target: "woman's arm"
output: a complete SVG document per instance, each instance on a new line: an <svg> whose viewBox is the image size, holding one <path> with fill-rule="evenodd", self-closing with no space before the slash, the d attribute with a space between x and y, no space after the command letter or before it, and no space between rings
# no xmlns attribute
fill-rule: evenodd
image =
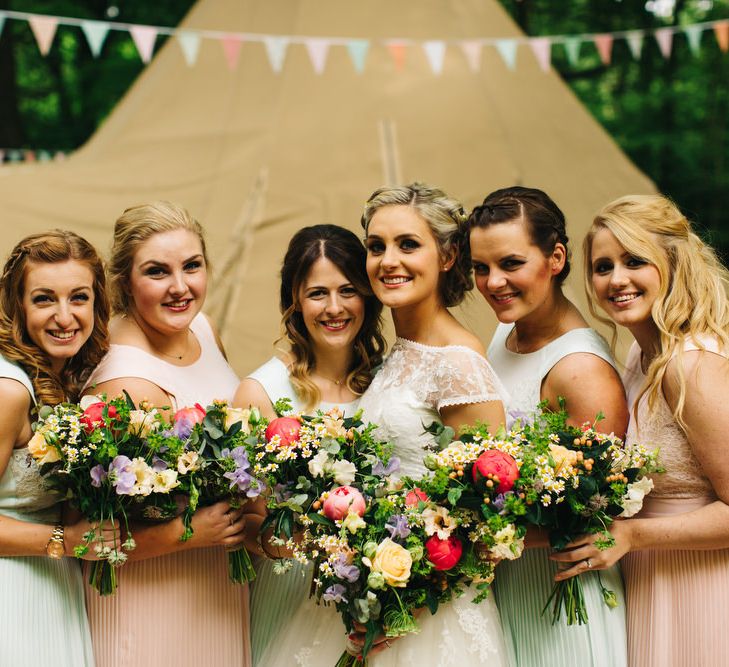
<svg viewBox="0 0 729 667"><path fill-rule="evenodd" d="M147 380L135 377L123 377L101 382L96 385L88 387L84 390L84 395L91 395L100 396L104 394L110 399L123 395L124 390L128 393L136 405L143 401L147 401L159 410L165 408L171 409L172 401L169 395L157 385Z"/></svg>
<svg viewBox="0 0 729 667"><path fill-rule="evenodd" d="M572 566L556 576L559 581L587 570L586 558L594 569L609 567L630 550L655 549L708 550L729 548L729 448L725 437L729 429L729 412L725 398L729 384L729 360L709 352L693 351L684 354L683 367L686 380L686 399L683 413L688 441L704 472L710 481L718 499L714 502L694 511L663 518L640 518L616 521L611 528L616 545L601 552L593 544L597 536L585 536L569 545L573 550L554 554L553 559ZM673 410L678 400L678 369L674 360L669 364L663 384L663 390L669 407ZM659 447L661 443L645 443Z"/></svg>
<svg viewBox="0 0 729 667"><path fill-rule="evenodd" d="M605 418L596 425L597 430L607 433L614 433L622 438L626 432L629 416L623 385L615 369L606 361L595 355L587 353L575 353L564 357L552 368L543 381L541 389L541 400L548 400L548 406L552 409L557 409L560 396L565 399L570 425L579 426L586 422L593 424L598 413L603 413Z"/></svg>
<svg viewBox="0 0 729 667"><path fill-rule="evenodd" d="M256 380L252 378L244 378L239 384L232 401L232 407L245 408L258 407L263 417L270 420L276 417L272 404L263 386Z"/></svg>
<svg viewBox="0 0 729 667"><path fill-rule="evenodd" d="M495 432L499 427L505 423L505 415L502 401L489 401L481 403L462 404L445 407L440 410L440 415L444 424L451 427L459 435L463 426L474 426L477 422L487 424L491 433Z"/></svg>

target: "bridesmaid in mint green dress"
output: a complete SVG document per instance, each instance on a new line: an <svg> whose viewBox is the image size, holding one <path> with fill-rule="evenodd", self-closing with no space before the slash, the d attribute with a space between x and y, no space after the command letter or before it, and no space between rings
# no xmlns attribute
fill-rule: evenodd
<svg viewBox="0 0 729 667"><path fill-rule="evenodd" d="M103 267L95 251L87 242L73 233L56 231L27 237L15 247L4 268L0 298L0 519L0 665L18 667L49 665L56 667L91 667L94 663L84 599L80 563L72 555L73 547L91 527L85 520L71 525L63 523L59 497L47 489L29 450L41 446L32 435L30 413L37 403L50 405L75 398L82 382L106 351L108 312Z"/></svg>
<svg viewBox="0 0 729 667"><path fill-rule="evenodd" d="M357 236L350 231L334 225L318 225L301 229L291 240L282 266L280 297L283 327L290 350L280 358L274 357L242 381L233 402L239 407L258 406L265 417L274 418L273 404L280 398L290 398L294 412L311 413L336 407L349 416L355 413L359 397L371 382L372 369L381 363L384 341L380 333L381 304L373 297L365 269L366 251ZM261 563L251 589L251 642L253 666L265 667L262 658L267 648L302 604L315 604L308 599L311 571L298 563L286 574L275 574L276 561L268 559ZM262 548L273 559L286 556L262 536ZM333 612L332 620L337 623L338 617Z"/></svg>
<svg viewBox="0 0 729 667"><path fill-rule="evenodd" d="M500 321L488 350L488 358L510 395L507 408L513 417L533 412L539 402L545 400L555 409L558 397L564 397L573 423L593 422L600 411L607 416L598 429L623 435L629 420L624 391L608 347L562 292L561 286L570 269L564 216L554 202L541 190L513 187L491 193L472 213L469 221L472 259L476 285ZM553 626L550 613L541 613L554 583L557 566L551 559L545 535L529 534L523 556L517 561L501 563L497 569L494 588L512 664L516 667L620 667L627 664L626 615L622 578L617 566L601 572L603 585L617 594L618 606L610 609L604 602L596 573L590 572L581 575L589 618L589 624L568 626L564 617Z"/></svg>

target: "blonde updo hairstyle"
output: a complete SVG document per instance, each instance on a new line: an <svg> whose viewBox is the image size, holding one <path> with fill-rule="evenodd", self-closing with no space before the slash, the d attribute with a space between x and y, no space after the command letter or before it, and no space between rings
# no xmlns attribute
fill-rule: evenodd
<svg viewBox="0 0 729 667"><path fill-rule="evenodd" d="M109 279L109 289L112 309L115 314L128 314L132 303L129 285L129 281L135 254L140 245L156 234L184 229L196 235L200 242L205 263L209 270L209 265L203 229L199 222L184 208L168 201L157 201L152 203L135 206L127 209L117 220L114 227L113 241L108 269Z"/></svg>
<svg viewBox="0 0 729 667"><path fill-rule="evenodd" d="M375 191L366 202L361 222L366 234L374 214L383 207L400 205L412 207L417 214L426 222L437 242L440 258L444 263L455 256L455 261L450 269L442 274L439 284L440 297L446 307L456 306L462 302L467 292L473 288L473 283L467 217L461 204L440 189L416 182L402 187L384 187Z"/></svg>
<svg viewBox="0 0 729 667"><path fill-rule="evenodd" d="M32 382L36 399L39 404L55 405L64 401L76 399L85 381L107 351L109 346L108 336L109 302L107 297L104 267L99 255L90 243L72 231L54 230L29 236L20 241L12 250L3 268L0 291L0 352L7 360L17 363L25 370ZM23 300L28 263L44 264L56 264L74 260L89 266L93 276L94 312L94 324L91 335L78 352L65 363L59 374L53 370L51 360L47 353L36 345L27 333Z"/></svg>
<svg viewBox="0 0 729 667"><path fill-rule="evenodd" d="M683 417L686 389L682 360L684 342L691 340L703 350L701 336L716 338L723 349L729 351L729 310L727 296L729 273L710 246L703 242L693 230L690 223L673 202L662 195L629 195L616 200L605 206L596 216L584 242L584 260L586 288L592 314L615 329L614 323L597 313L593 304L596 296L592 284L592 243L596 233L602 229L608 229L628 253L655 266L660 276L659 294L652 308L652 318L659 332L660 348L647 369L645 384L638 398L648 394L649 409L653 408L662 390L662 384L669 362L676 356L679 385L679 399L673 416L682 428L686 427Z"/></svg>

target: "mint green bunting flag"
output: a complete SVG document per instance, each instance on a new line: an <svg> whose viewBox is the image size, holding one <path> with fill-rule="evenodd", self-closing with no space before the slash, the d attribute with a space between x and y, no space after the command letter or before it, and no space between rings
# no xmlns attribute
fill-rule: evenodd
<svg viewBox="0 0 729 667"><path fill-rule="evenodd" d="M354 66L356 72L360 74L364 71L365 63L369 48L369 42L366 40L352 40L347 43L347 49Z"/></svg>

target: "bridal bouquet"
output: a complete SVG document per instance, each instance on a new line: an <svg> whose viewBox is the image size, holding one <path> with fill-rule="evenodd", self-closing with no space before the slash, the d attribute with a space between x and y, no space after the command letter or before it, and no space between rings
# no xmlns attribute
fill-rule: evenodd
<svg viewBox="0 0 729 667"><path fill-rule="evenodd" d="M185 453L178 469L189 476L187 487L187 503L182 515L185 531L180 539L187 540L193 535L192 516L199 507L207 506L226 499L234 509L262 494L265 487L263 481L253 476L249 457L258 441L259 431L267 425L257 410L233 408L225 402L217 401L205 409L198 404L176 411L173 420L173 432L185 443ZM245 547L241 547L228 552L230 580L236 583L245 583L255 579L255 571L250 556Z"/></svg>
<svg viewBox="0 0 729 667"><path fill-rule="evenodd" d="M601 537L595 543L598 548L608 549L615 543L608 529L616 517L629 517L641 510L644 496L654 487L648 474L661 471L657 458L658 453L638 444L628 445L614 435L601 433L589 422L578 428L567 424L568 415L564 408L564 402L560 402L560 410L552 413L543 409L534 416L534 421L519 424L522 436L522 455L529 463L523 469L527 482L524 488L527 504L526 517L530 523L548 529L551 547L558 551L582 534L597 534ZM575 577L556 583L545 606L545 610L551 605L553 623L558 621L564 608L568 624L587 623L588 617L580 577ZM614 592L605 588L600 580L605 603L612 607L617 604ZM596 424L604 417L598 415Z"/></svg>
<svg viewBox="0 0 729 667"><path fill-rule="evenodd" d="M126 538L122 541L115 535L113 545L105 544L92 528L84 537L84 543L74 547L75 556L81 557L93 548L99 560L91 562L89 583L102 595L113 594L117 586L115 568L126 561L128 552L136 547L129 524L129 518L140 517L150 520L165 520L179 513L179 495L189 486L189 477L182 463L188 455L183 441L173 433L157 411L148 407L137 408L128 397L110 400L88 395L78 404L61 404L52 408L47 406L40 407L38 422L34 426L35 433L27 447L39 466L41 474L92 523L119 522L125 530Z"/></svg>

